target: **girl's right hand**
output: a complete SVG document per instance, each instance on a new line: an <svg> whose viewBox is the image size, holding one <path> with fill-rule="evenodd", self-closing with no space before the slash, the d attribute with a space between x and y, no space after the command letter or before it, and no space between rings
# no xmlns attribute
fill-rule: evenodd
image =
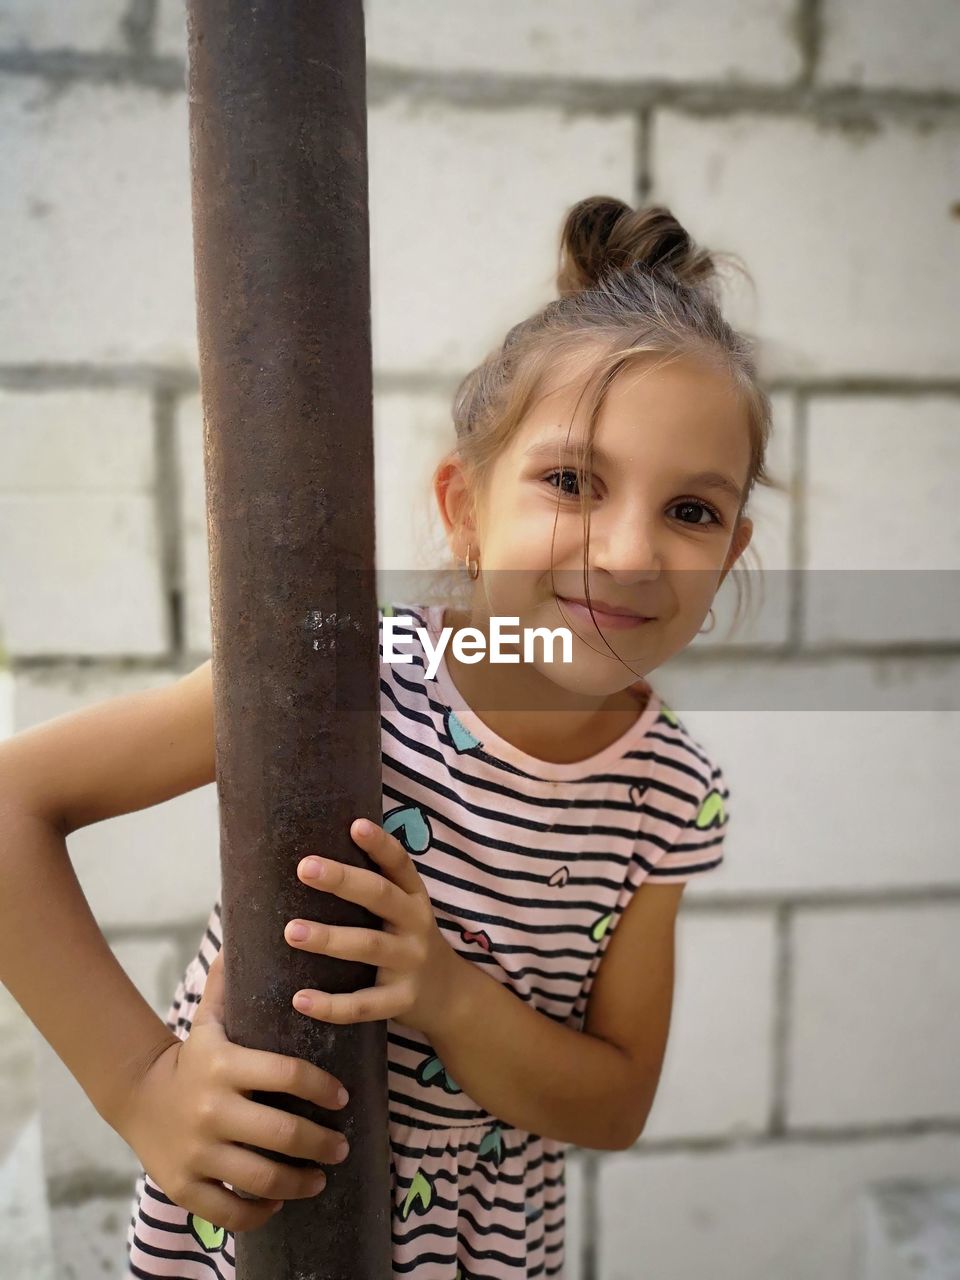
<svg viewBox="0 0 960 1280"><path fill-rule="evenodd" d="M173 1043L158 1056L138 1084L118 1131L139 1157L145 1171L174 1203L233 1233L261 1227L286 1199L311 1197L319 1193L327 1179L318 1169L277 1162L237 1144L244 1143L321 1163L340 1163L345 1157L337 1149L343 1135L300 1116L254 1101L247 1095L253 1090L283 1092L307 1099L329 1110L340 1110L338 1079L306 1060L239 1046L227 1040L223 1023L223 948L210 964L206 984L187 1039ZM220 1185L224 1182L256 1197L269 1197L250 1201Z"/></svg>

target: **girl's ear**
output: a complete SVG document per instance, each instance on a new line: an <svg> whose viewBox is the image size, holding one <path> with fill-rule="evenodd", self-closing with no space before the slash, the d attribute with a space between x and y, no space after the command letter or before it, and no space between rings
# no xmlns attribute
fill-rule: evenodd
<svg viewBox="0 0 960 1280"><path fill-rule="evenodd" d="M748 517L742 517L738 523L724 567L724 576L730 570L746 549L751 540L754 526L752 520Z"/></svg>
<svg viewBox="0 0 960 1280"><path fill-rule="evenodd" d="M435 473L434 482L434 492L452 553L461 560L466 553L467 541L476 537L471 498L462 464L453 456L442 462Z"/></svg>

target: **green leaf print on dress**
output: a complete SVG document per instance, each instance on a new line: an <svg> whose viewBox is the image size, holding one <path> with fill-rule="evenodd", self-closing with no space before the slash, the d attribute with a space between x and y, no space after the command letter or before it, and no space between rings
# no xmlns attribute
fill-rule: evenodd
<svg viewBox="0 0 960 1280"><path fill-rule="evenodd" d="M395 836L409 853L421 853L429 848L432 840L432 832L429 822L419 807L415 805L403 805L390 810L384 817L382 825L386 832Z"/></svg>
<svg viewBox="0 0 960 1280"><path fill-rule="evenodd" d="M714 826L721 826L725 819L725 813L723 799L720 793L713 788L705 797L699 809L695 822L697 828L704 829Z"/></svg>
<svg viewBox="0 0 960 1280"><path fill-rule="evenodd" d="M478 739L464 726L453 710L448 710L445 714L445 728L458 753L462 754L482 745Z"/></svg>
<svg viewBox="0 0 960 1280"><path fill-rule="evenodd" d="M222 1249L226 1235L226 1228L219 1227L191 1212L188 1216L188 1222L191 1232L206 1252L215 1252Z"/></svg>
<svg viewBox="0 0 960 1280"><path fill-rule="evenodd" d="M492 1153L494 1157L493 1161L498 1167L501 1162L503 1152L502 1127L497 1123L482 1140L478 1149L478 1158L485 1158Z"/></svg>
<svg viewBox="0 0 960 1280"><path fill-rule="evenodd" d="M447 1093L458 1093L463 1092L450 1075L438 1056L434 1054L424 1058L417 1070L417 1081L426 1086L432 1082L439 1083ZM437 1076L442 1078L435 1082Z"/></svg>
<svg viewBox="0 0 960 1280"><path fill-rule="evenodd" d="M412 1181L401 1210L401 1219L406 1221L412 1210L420 1214L427 1213L434 1197L434 1190L432 1182L423 1174L422 1170L418 1170Z"/></svg>
<svg viewBox="0 0 960 1280"><path fill-rule="evenodd" d="M420 1167L414 1177L400 1211L401 1220L406 1221L412 1211L422 1215L428 1212L434 1198L434 1187L432 1182ZM478 1159L489 1159L499 1167L503 1153L502 1126L498 1122L483 1138L478 1149Z"/></svg>
<svg viewBox="0 0 960 1280"><path fill-rule="evenodd" d="M597 920L590 932L592 940L599 943L603 938L606 933L614 914L611 912Z"/></svg>

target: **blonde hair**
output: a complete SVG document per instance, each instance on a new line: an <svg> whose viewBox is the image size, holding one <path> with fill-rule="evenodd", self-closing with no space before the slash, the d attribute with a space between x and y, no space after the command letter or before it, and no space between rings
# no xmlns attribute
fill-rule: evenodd
<svg viewBox="0 0 960 1280"><path fill-rule="evenodd" d="M568 208L561 229L557 281L559 297L511 328L503 342L461 380L451 409L457 437L454 451L463 463L471 496L480 497L495 462L535 403L551 390L558 369L570 359L586 355L588 374L576 408L586 398L589 427L578 467L589 482L590 470L584 464L610 384L625 369L659 355L658 365L692 355L727 371L746 408L750 438L750 459L737 524L755 485L785 488L766 471L765 458L772 425L771 403L754 367L754 341L731 327L722 316L717 294L717 260L722 257L697 246L669 209L659 204L636 209L611 196L590 196ZM589 484L580 494L585 530L584 579L588 578ZM743 600L741 580L733 568L738 595L735 626L739 621ZM436 469L450 458L449 450Z"/></svg>

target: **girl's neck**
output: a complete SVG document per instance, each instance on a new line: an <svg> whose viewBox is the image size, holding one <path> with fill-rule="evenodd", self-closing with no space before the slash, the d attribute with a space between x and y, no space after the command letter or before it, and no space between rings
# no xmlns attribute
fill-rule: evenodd
<svg viewBox="0 0 960 1280"><path fill-rule="evenodd" d="M444 655L448 675L464 701L490 729L519 750L535 758L554 763L572 763L594 756L621 737L638 719L648 701L648 691L641 685L637 690L623 689L601 701L563 689L536 672L517 664L492 664L486 654L480 662L470 664L459 662L448 643ZM442 624L456 630L471 624L469 614L447 609Z"/></svg>

